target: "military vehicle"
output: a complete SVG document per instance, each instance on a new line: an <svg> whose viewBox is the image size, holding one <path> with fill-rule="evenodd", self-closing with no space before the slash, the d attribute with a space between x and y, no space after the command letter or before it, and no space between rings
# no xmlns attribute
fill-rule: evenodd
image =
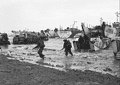
<svg viewBox="0 0 120 85"><path fill-rule="evenodd" d="M28 32L24 33L21 33L17 35L14 36L13 40L13 44L36 44L38 42L39 38L43 38L45 40L43 41L48 41L49 40L47 36L36 33Z"/></svg>
<svg viewBox="0 0 120 85"><path fill-rule="evenodd" d="M7 33L0 33L0 45L10 45L10 44Z"/></svg>

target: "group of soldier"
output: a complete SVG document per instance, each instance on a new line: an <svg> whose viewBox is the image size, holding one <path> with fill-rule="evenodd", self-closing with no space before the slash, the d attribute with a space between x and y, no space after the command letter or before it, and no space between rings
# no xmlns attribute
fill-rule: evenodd
<svg viewBox="0 0 120 85"><path fill-rule="evenodd" d="M81 50L82 49L86 49L86 50L90 49L89 39L87 35L84 34L80 36L78 40L79 45L78 43L78 46L80 52ZM44 41L42 38L39 38L39 42L38 42L37 46L34 47L33 49L34 49L38 48L38 52L39 56L43 59L45 58L45 55L41 52L43 52L45 46ZM63 50L64 48L65 55L68 56L68 53L72 55L70 56L73 56L73 54L71 50L72 46L71 42L67 39L64 39L63 42L64 42L63 47L61 50Z"/></svg>
<svg viewBox="0 0 120 85"><path fill-rule="evenodd" d="M44 59L45 57L46 56L42 53L43 51L45 46L44 41L42 38L39 38L39 40L37 44L33 49L38 49L38 53L41 58ZM63 42L64 42L63 47L61 50L63 50L64 49L66 57L67 55L68 57L68 53L72 54L70 55L73 56L73 54L71 50L72 46L71 42L67 39L64 39Z"/></svg>

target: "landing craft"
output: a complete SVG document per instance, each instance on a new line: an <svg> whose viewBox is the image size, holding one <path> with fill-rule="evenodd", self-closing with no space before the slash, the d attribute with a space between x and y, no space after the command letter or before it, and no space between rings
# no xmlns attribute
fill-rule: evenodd
<svg viewBox="0 0 120 85"><path fill-rule="evenodd" d="M83 30L83 34L86 34L90 39L89 43L90 45L90 49L88 50L93 50L95 51L100 50L107 49L111 46L112 46L113 54L114 52L115 59L120 59L120 23L118 22L114 22L112 26L110 25L105 24L105 22L103 22L103 24L99 26L96 26L92 28L89 28L85 27L84 23L81 24ZM79 45L75 45L75 40L74 43L73 42L75 50L79 48L78 46L77 48L75 47ZM78 42L77 40L76 42Z"/></svg>
<svg viewBox="0 0 120 85"><path fill-rule="evenodd" d="M105 33L106 32L107 32L106 35L107 37L111 38L111 43L114 55L115 59L120 59L120 23L118 22L114 22L113 25L113 27L106 27Z"/></svg>
<svg viewBox="0 0 120 85"><path fill-rule="evenodd" d="M59 30L57 32L51 31L49 31L49 33L46 34L50 37L48 38L74 38L74 37L76 34L82 32L76 28L69 28L71 29Z"/></svg>
<svg viewBox="0 0 120 85"><path fill-rule="evenodd" d="M58 31L58 34L60 38L68 38L72 33L72 32L68 30L64 30L62 31Z"/></svg>
<svg viewBox="0 0 120 85"><path fill-rule="evenodd" d="M69 28L69 30L64 29L66 30L61 30L57 32L60 38L74 38L74 37L76 34L82 32L76 28Z"/></svg>

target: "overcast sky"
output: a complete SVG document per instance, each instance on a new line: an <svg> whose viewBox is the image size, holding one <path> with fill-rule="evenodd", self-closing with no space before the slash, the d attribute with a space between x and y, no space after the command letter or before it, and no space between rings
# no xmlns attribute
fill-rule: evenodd
<svg viewBox="0 0 120 85"><path fill-rule="evenodd" d="M60 26L60 25L65 29L66 27L70 27L73 23L75 21L77 21L76 25L75 23L75 28L77 25L80 30L81 28L81 22L85 22L87 24L95 25L100 24L100 18L102 17L104 21L109 22L114 22L116 21L116 17L115 12L119 11L119 0L0 0L0 32L7 32L13 30L24 30L25 28L30 30L31 31L40 31L40 30L49 28L50 29L54 29L55 27L59 28Z"/></svg>

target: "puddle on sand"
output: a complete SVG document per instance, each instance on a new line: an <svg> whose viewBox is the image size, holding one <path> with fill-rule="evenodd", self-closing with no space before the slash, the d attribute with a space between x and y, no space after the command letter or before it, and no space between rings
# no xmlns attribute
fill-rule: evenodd
<svg viewBox="0 0 120 85"><path fill-rule="evenodd" d="M3 49L1 53L3 54L13 56L8 59L13 59L20 60L22 62L27 62L48 67L64 71L66 71L70 69L75 69L84 71L85 70L90 70L104 73L108 73L114 75L116 75L120 77L120 61L118 61L114 60L112 52L108 50L107 51L103 51L99 53L82 53L72 52L74 53L74 56L70 56L70 54L67 58L64 54L64 51L60 51L59 49L61 49L63 43L56 39L55 41L54 39L45 43L46 45L46 49L42 52L44 53L46 58L43 60L41 59L37 53L37 50L32 50L32 48L36 45L10 45L7 47L2 47ZM55 42L55 44L50 42L53 41ZM73 49L71 50L73 51ZM58 42L60 43L57 43Z"/></svg>

